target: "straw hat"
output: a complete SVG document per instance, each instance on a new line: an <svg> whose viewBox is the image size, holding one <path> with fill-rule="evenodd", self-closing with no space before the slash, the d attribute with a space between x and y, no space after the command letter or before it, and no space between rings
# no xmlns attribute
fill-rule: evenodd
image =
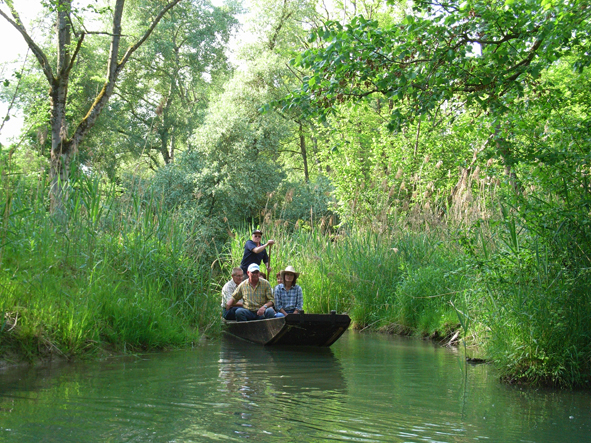
<svg viewBox="0 0 591 443"><path fill-rule="evenodd" d="M281 271L281 279L284 280L284 274L286 273L290 273L294 274L296 278L299 277L300 273L298 272L296 272L295 268L291 266L287 266L286 269Z"/></svg>

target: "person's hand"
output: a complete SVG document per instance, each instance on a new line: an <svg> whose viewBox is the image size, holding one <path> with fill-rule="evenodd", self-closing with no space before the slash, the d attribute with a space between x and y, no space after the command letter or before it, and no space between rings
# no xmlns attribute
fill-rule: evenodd
<svg viewBox="0 0 591 443"><path fill-rule="evenodd" d="M259 316L263 316L266 310L265 306L261 306L257 312L258 317Z"/></svg>
<svg viewBox="0 0 591 443"><path fill-rule="evenodd" d="M267 241L267 246L273 246L271 245L275 244L275 240L272 239Z"/></svg>

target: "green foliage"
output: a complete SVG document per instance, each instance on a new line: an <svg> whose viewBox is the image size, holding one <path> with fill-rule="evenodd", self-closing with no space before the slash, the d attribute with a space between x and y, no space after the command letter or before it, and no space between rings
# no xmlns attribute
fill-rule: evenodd
<svg viewBox="0 0 591 443"><path fill-rule="evenodd" d="M329 229L337 223L332 207L336 204L332 193L334 188L329 180L321 176L309 183L305 183L289 180L289 176L280 183L274 192L264 212L264 219L272 218L276 224L282 224L283 228L289 231L297 225L302 226L307 225L308 227L319 226L324 229Z"/></svg>
<svg viewBox="0 0 591 443"><path fill-rule="evenodd" d="M278 242L272 249L273 274L289 265L301 272L298 282L304 290L304 309L310 313L348 312L357 328L371 327L393 332L429 336L445 343L461 339L471 352L479 352L496 364L505 379L567 387L582 385L591 377L590 359L591 355L589 319L591 312L588 289L590 283L588 272L573 273L557 266L549 250L516 223L515 219L508 215L504 222L488 228L484 225L468 235L441 230L418 234L407 231L395 231L388 234L372 234L365 231L339 232L338 236L323 234L317 229L297 229L290 234L272 221L261 226L267 238L273 238ZM226 272L239 263L250 228L235 232L228 249L219 257ZM479 232L480 241L471 242Z"/></svg>
<svg viewBox="0 0 591 443"><path fill-rule="evenodd" d="M482 322L490 332L485 343L487 352L497 363L504 377L511 380L524 380L535 383L568 386L580 384L591 377L589 331L586 320L591 314L588 289L591 278L586 268L574 268L571 261L561 260L562 254L557 257L551 247L524 226L515 215L506 211L504 220L492 235L482 237L484 243L492 253L479 263L481 284L486 290L485 295L476 306L482 315Z"/></svg>
<svg viewBox="0 0 591 443"><path fill-rule="evenodd" d="M391 115L391 128L398 128L407 121L406 108L417 115L434 113L444 101L451 108L459 105L458 98L469 106L474 104L486 110L504 111L511 101L522 95L525 85L537 79L541 72L562 56L589 43L582 33L588 22L589 9L577 3L556 3L551 10L534 0L521 0L510 3L502 1L447 2L436 6L429 1L413 2L412 11L398 23L382 25L376 20L357 15L346 26L338 22L327 22L323 28L312 31L310 41L323 40L323 47L309 49L294 59L293 65L311 69L311 74L304 79L300 94L294 96L291 105L306 106L313 94L314 111L321 116L334 109L334 105L348 100L359 100L377 92L394 101L395 107ZM587 62L582 50L577 66L585 66Z"/></svg>
<svg viewBox="0 0 591 443"><path fill-rule="evenodd" d="M268 200L268 195L276 189L283 176L280 166L277 162L277 150L289 133L286 122L276 113L260 114L259 108L276 93L272 85L279 72L271 56L266 59L260 59L247 70L237 73L236 78L226 84L226 88L213 102L204 124L191 139L191 150L180 156L176 162L158 172L154 179L154 188L164 197L167 207L185 207L195 214L195 218L216 219L235 225L243 220L255 218Z"/></svg>
<svg viewBox="0 0 591 443"><path fill-rule="evenodd" d="M27 110L27 151L17 146L0 153L4 166L0 196L0 281L3 293L2 347L31 355L38 349L72 355L101 347L160 347L194 340L196 326L206 329L218 323L219 287L242 257L243 246L254 225L279 242L271 251L274 271L291 264L303 272L300 280L308 312L347 311L357 326L463 341L494 360L505 378L566 386L580 385L590 378L589 277L591 250L589 175L591 132L588 1L415 1L411 5L373 1L336 3L333 10L318 10L316 2L256 2L251 7L254 41L241 47L238 69L232 75L224 53L238 6L213 7L206 1L182 2L159 26L122 73L118 90L74 161L87 165L69 184L66 224L61 227L46 215L45 159L49 149L48 107L37 69L24 69L17 106ZM83 117L103 82L106 36L85 40L69 81L68 121ZM141 34L153 12L143 0L127 3L126 44ZM299 88L281 110L272 108L296 83ZM16 90L12 80L0 92L6 102ZM76 21L101 10L73 11ZM109 184L97 171L108 171Z"/></svg>
<svg viewBox="0 0 591 443"><path fill-rule="evenodd" d="M120 194L97 177L79 175L72 184L77 190L68 202L66 223L57 223L47 213L45 178L41 173L31 180L26 176L10 175L6 165L2 171L0 235L0 284L3 296L0 302L3 323L0 329L0 351L3 355L12 354L29 359L55 354L67 357L107 350L141 350L185 345L198 339L198 328L207 329L217 322L218 297L209 295L211 277L203 243L199 243L173 213L163 212L159 202L149 194L137 192Z"/></svg>

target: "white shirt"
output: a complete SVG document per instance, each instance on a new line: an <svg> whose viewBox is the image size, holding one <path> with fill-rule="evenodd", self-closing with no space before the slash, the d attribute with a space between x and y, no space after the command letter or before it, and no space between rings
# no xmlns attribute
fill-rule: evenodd
<svg viewBox="0 0 591 443"><path fill-rule="evenodd" d="M221 305L224 309L225 308L227 303L231 297L237 286L237 285L232 278L230 281L229 281L223 286L222 291L222 301Z"/></svg>

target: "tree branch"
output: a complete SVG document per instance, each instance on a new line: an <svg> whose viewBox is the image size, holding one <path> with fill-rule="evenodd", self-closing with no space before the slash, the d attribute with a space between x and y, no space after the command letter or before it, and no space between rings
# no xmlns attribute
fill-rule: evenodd
<svg viewBox="0 0 591 443"><path fill-rule="evenodd" d="M25 40L28 46L36 57L42 68L44 74L50 85L54 82L54 76L49 62L46 56L39 46L34 42L27 32L23 24L17 11L15 10L11 0L5 0L15 20L13 20L0 9L0 15L6 19L14 28L18 30Z"/></svg>
<svg viewBox="0 0 591 443"><path fill-rule="evenodd" d="M28 49L24 59L20 77L18 77L18 81L13 94L6 112L6 116L2 120L0 127L0 134L2 130L7 120L9 120L11 111L15 101L18 94L19 88L22 81L23 75L27 61L28 55Z"/></svg>
<svg viewBox="0 0 591 443"><path fill-rule="evenodd" d="M72 56L69 64L65 72L65 75L69 75L70 72L74 65L75 60L78 54L85 36L85 32L82 32L80 37L77 43L77 45L74 52Z"/></svg>
<svg viewBox="0 0 591 443"><path fill-rule="evenodd" d="M126 64L128 60L131 56L145 41L151 34L159 22L165 14L177 4L182 0L173 0L165 6L154 20L148 29L139 41L129 48L121 60L118 67L122 68Z"/></svg>
<svg viewBox="0 0 591 443"><path fill-rule="evenodd" d="M159 22L168 11L182 0L173 0L164 7L157 16L139 41L129 48L119 63L117 62L118 52L121 33L121 24L123 12L123 7L125 0L117 0L116 3L113 16L113 36L111 42L111 48L109 58L107 76L107 80L86 115L77 127L72 138L73 144L78 144L83 138L89 129L93 127L101 112L111 96L115 87L118 76L131 56L146 40L151 34Z"/></svg>

